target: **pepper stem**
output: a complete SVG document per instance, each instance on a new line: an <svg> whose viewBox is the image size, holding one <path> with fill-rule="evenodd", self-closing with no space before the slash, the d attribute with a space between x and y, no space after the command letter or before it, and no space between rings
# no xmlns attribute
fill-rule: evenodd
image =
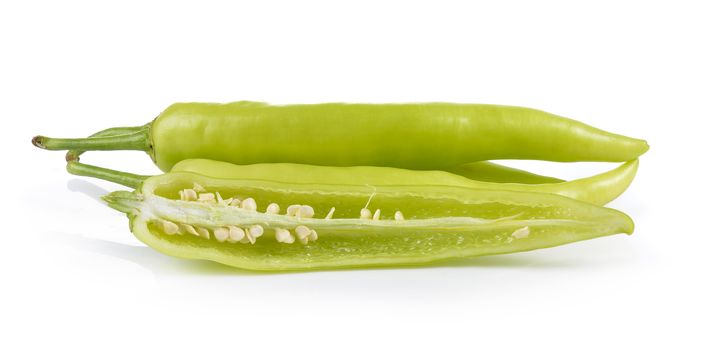
<svg viewBox="0 0 706 350"><path fill-rule="evenodd" d="M150 123L144 126L132 128L111 128L98 133L104 135L85 138L52 138L44 136L35 136L32 140L33 145L40 148L50 150L92 151L123 150L135 150L148 151L150 147L149 140L149 135Z"/></svg>
<svg viewBox="0 0 706 350"><path fill-rule="evenodd" d="M101 179L126 186L135 189L141 185L143 181L149 177L149 176L140 175L94 166L81 163L77 161L69 161L67 164L67 171L72 174L82 176L97 178Z"/></svg>
<svg viewBox="0 0 706 350"><path fill-rule="evenodd" d="M115 127L106 129L93 134L88 137L90 138L113 136L123 135L135 133L140 131L145 126L139 126L137 127ZM65 157L67 161L78 161L80 156L85 151L71 150L67 152Z"/></svg>

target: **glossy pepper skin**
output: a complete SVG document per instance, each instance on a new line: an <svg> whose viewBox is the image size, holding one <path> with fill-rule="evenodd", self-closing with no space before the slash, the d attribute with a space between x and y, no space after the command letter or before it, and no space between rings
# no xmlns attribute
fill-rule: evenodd
<svg viewBox="0 0 706 350"><path fill-rule="evenodd" d="M86 139L55 139L38 136L32 142L41 148L83 151L92 150L134 149L148 152L160 169L167 171L181 159L206 158L240 164L269 163L293 163L341 166L365 165L420 169L444 169L475 161L497 159L531 159L566 162L581 161L599 161L622 162L637 158L649 148L645 141L610 133L567 118L529 108L493 105L437 103L395 104L345 104L341 103L286 105L271 105L259 102L243 101L225 104L193 103L177 103L170 106L152 122L135 133Z"/></svg>
<svg viewBox="0 0 706 350"><path fill-rule="evenodd" d="M130 219L130 228L137 238L160 252L181 258L209 260L244 269L274 271L424 264L447 259L509 253L545 248L618 233L632 233L633 225L631 219L621 212L551 194L508 191L492 191L450 186L386 185L359 186L288 183L247 179L218 179L187 172L173 172L145 179L135 192L117 191L105 197L110 206L127 214ZM312 216L302 217L230 206L226 204L180 199L178 192L194 187L205 193L217 193L218 197L253 198L263 207L269 203L278 203L282 209L295 204L311 205ZM257 226L263 229L255 240L231 241L215 239L215 232L228 227L246 230ZM296 239L286 243L277 238L275 230L299 231L300 226L316 233L317 239ZM378 219L362 218L359 214L362 208L381 209ZM335 206L335 214L330 217L325 214ZM404 213L404 219L398 219L397 212Z"/></svg>
<svg viewBox="0 0 706 350"><path fill-rule="evenodd" d="M412 185L453 186L474 189L528 192L552 193L598 205L603 205L615 199L627 189L632 181L638 168L638 160L628 162L610 171L582 179L557 183L534 184L502 183L478 181L443 171L410 170L394 168L361 166L353 167L330 167L298 164L276 163L270 164L236 165L224 162L202 159L192 159L179 162L172 169L172 173L193 173L220 179L248 179L316 186L321 185L349 185L374 187L380 185ZM136 188L148 177L83 164L76 161L70 161L67 165L68 172L76 175L94 177Z"/></svg>
<svg viewBox="0 0 706 350"><path fill-rule="evenodd" d="M475 180L489 182L508 183L539 184L564 182L565 180L533 173L519 169L501 165L490 161L478 161L442 169L445 171Z"/></svg>
<svg viewBox="0 0 706 350"><path fill-rule="evenodd" d="M444 170L474 180L489 182L506 183L537 184L565 182L564 180L552 177L537 174L487 161L478 161L457 166ZM116 127L103 130L88 137L90 138L117 136L138 133L145 127ZM77 162L83 151L69 151L66 156L67 162ZM188 163L191 160L183 160Z"/></svg>
<svg viewBox="0 0 706 350"><path fill-rule="evenodd" d="M565 182L537 184L502 183L479 181L442 171L426 170L408 170L395 168L362 166L352 167L331 167L284 163L241 165L202 159L188 159L178 163L172 168L172 172L190 172L216 178L237 179L255 179L287 183L311 184L313 187L319 184L362 185L421 185L452 186L488 190L553 193L598 205L603 205L615 199L629 187L638 169L638 160L629 161L610 171L589 177Z"/></svg>

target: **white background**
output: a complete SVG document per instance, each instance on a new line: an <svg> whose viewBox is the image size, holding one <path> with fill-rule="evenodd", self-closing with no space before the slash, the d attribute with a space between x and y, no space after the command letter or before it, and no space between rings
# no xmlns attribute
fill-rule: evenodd
<svg viewBox="0 0 706 350"><path fill-rule="evenodd" d="M3 230L0 253L0 348L244 348L420 348L459 347L484 349L704 348L705 268L704 182L705 12L696 1L562 1L414 2L355 1L344 5L326 1L238 2L124 1L107 4L67 0L2 2L0 6L0 114L2 118ZM37 150L28 142L35 133L76 138L110 126L143 125L173 101L229 101L247 99L277 103L450 101L530 106L576 119L604 129L649 140L651 147L630 190L609 206L625 211L637 222L634 236L614 236L548 250L472 260L450 266L277 274L257 274L159 255L136 240L128 230L126 218L97 201L97 196L121 187L101 181L80 179L64 172L63 153ZM146 155L135 152L86 154L84 161L140 173L157 173ZM573 178L608 169L614 164L512 163L546 174Z"/></svg>

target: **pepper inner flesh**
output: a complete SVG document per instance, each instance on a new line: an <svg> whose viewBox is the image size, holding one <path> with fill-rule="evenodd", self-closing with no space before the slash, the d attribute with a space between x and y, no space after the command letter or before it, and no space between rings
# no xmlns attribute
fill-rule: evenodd
<svg viewBox="0 0 706 350"><path fill-rule="evenodd" d="M139 239L158 250L174 256L217 261L228 265L258 270L278 270L423 263L448 258L508 253L549 247L632 230L632 223L628 217L617 211L588 204L555 195L518 192L485 191L446 186L383 186L376 188L365 186L317 186L248 180L214 179L187 173L174 173L148 179L139 192L113 193L105 199L115 208L128 213L131 219L132 230Z"/></svg>
<svg viewBox="0 0 706 350"><path fill-rule="evenodd" d="M391 230L412 234L423 231L427 238L430 231L451 232L472 226L477 227L493 223L495 228L504 223L509 225L503 234L495 234L493 241L508 242L529 236L531 230L523 222L531 220L532 226L555 223L565 208L548 206L540 211L532 207L524 207L501 202L463 203L443 196L436 198L405 192L379 193L371 187L369 193L353 192L330 192L302 191L252 187L218 187L206 188L196 182L191 187L145 198L146 207L142 211L143 216L149 219L149 227L166 236L178 235L182 238L196 238L228 243L240 243L253 244L257 242L301 243L306 244L326 238L328 231L334 231L337 236L357 236L364 230L368 235ZM567 218L561 220L568 222L573 220Z"/></svg>
<svg viewBox="0 0 706 350"><path fill-rule="evenodd" d="M469 208L446 200L438 200L411 195L401 196L378 195L373 188L367 198L358 193L343 193L315 196L294 192L280 192L269 190L252 190L246 194L235 192L233 188L224 188L211 192L198 183L194 183L192 188L186 188L178 191L178 198L169 198L153 196L146 199L149 210L143 210L143 214L150 218L151 227L165 235L190 235L204 239L213 239L219 242L254 244L261 236L264 240L270 236L280 243L293 243L297 241L304 244L318 240L318 233L314 227L324 229L331 228L338 232L363 229L370 231L381 228L404 229L427 229L442 227L452 228L508 220L523 213L514 213L511 217L496 219L470 217ZM262 210L263 201L254 198L267 199L267 208ZM344 202L353 203L354 205L333 206ZM493 212L492 208L485 207L486 211ZM433 207L435 214L428 209ZM257 211L259 201L261 210ZM360 207L354 207L357 201ZM304 199L306 203L299 204ZM407 215L402 212L403 207Z"/></svg>

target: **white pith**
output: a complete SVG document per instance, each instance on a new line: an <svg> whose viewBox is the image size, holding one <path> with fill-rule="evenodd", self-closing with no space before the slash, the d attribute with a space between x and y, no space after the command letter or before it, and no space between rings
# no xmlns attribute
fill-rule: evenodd
<svg viewBox="0 0 706 350"><path fill-rule="evenodd" d="M146 221L159 223L162 232L167 235L188 234L207 239L213 238L220 242L255 244L258 238L270 231L277 242L288 244L298 241L304 244L315 241L319 238L318 230L325 232L327 228L336 229L350 229L392 227L419 228L445 227L450 228L476 225L508 220L514 218L503 218L490 220L470 217L449 217L406 220L401 211L396 211L391 219L383 219L381 210L377 208L373 214L367 207L370 201L361 209L359 218L332 218L336 208L331 208L324 218L315 218L315 211L311 206L300 204L289 205L284 214L279 214L280 206L276 203L270 203L264 212L257 212L257 201L253 198L246 198L241 201L236 198L223 199L219 192L206 192L202 186L194 183L194 188L179 191L180 199L176 200L153 195L143 197L139 210ZM529 228L523 227L512 233L512 238L526 238L529 234Z"/></svg>

